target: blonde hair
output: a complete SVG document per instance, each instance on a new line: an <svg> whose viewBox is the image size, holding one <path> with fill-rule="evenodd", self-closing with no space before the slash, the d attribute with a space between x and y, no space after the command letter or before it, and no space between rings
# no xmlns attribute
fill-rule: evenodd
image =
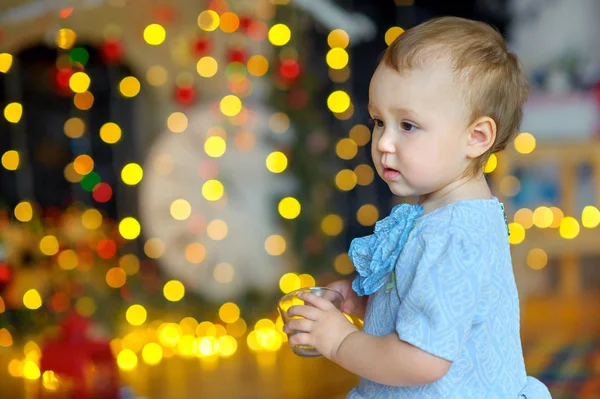
<svg viewBox="0 0 600 399"><path fill-rule="evenodd" d="M494 120L497 127L495 143L474 162L474 171L480 171L491 154L505 149L518 133L522 119L522 107L528 96L528 84L519 61L515 54L509 51L501 34L489 25L481 22L455 17L441 17L426 22L406 31L395 40L382 55L380 61L400 72L440 57L449 57L455 74L455 80L462 84L468 107L471 111L469 125L478 118L488 116Z"/></svg>

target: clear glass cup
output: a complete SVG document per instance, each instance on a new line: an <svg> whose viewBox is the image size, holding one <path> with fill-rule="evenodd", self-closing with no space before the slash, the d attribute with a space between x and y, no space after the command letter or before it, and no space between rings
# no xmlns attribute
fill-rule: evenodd
<svg viewBox="0 0 600 399"><path fill-rule="evenodd" d="M283 296L278 303L278 309L284 323L284 324L293 319L301 318L301 316L295 316L291 317L287 315L287 311L291 306L304 305L304 301L298 298L298 294L301 292L307 292L329 300L336 308L341 310L343 300L343 296L337 291L324 287L311 287L309 288L302 288L291 292ZM317 357L322 356L315 348L309 345L297 345L291 349L296 355L306 357ZM290 336L296 334L297 330L288 335L288 340Z"/></svg>

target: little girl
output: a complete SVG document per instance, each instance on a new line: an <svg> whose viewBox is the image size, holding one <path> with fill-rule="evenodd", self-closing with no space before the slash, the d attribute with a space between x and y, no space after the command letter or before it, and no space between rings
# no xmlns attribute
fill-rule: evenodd
<svg viewBox="0 0 600 399"><path fill-rule="evenodd" d="M341 292L345 299L342 311L364 318L363 331L359 330L327 300L307 293L301 297L308 305L290 307L288 314L302 317L285 324L285 332L301 331L289 338L289 345L312 345L323 355L361 377L360 385L349 393L348 398L367 398L548 399L551 395L541 382L526 375L519 331L519 301L512 268L504 207L491 193L481 168L491 154L501 150L517 135L528 88L518 60L507 48L500 34L483 23L447 16L427 22L405 32L385 52L370 83L369 108L373 123L372 156L378 173L396 196L418 196L417 205L403 204L394 207L390 215L376 224L374 234L353 240L348 253L359 275L352 281L339 281L329 286Z"/></svg>

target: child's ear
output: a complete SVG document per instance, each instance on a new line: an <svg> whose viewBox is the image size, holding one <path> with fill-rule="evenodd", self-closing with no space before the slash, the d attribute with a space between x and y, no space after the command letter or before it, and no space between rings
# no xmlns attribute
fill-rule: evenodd
<svg viewBox="0 0 600 399"><path fill-rule="evenodd" d="M467 157L474 159L480 156L493 146L496 138L496 123L491 117L480 117L469 127L467 142Z"/></svg>

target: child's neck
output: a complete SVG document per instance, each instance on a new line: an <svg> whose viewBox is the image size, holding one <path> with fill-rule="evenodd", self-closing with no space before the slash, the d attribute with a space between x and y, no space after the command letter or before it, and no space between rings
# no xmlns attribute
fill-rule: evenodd
<svg viewBox="0 0 600 399"><path fill-rule="evenodd" d="M424 209L424 214L428 213L445 205L462 200L479 199L491 199L493 196L483 173L481 173L476 176L466 176L456 180L446 185L440 189L428 194L419 196L418 202Z"/></svg>

